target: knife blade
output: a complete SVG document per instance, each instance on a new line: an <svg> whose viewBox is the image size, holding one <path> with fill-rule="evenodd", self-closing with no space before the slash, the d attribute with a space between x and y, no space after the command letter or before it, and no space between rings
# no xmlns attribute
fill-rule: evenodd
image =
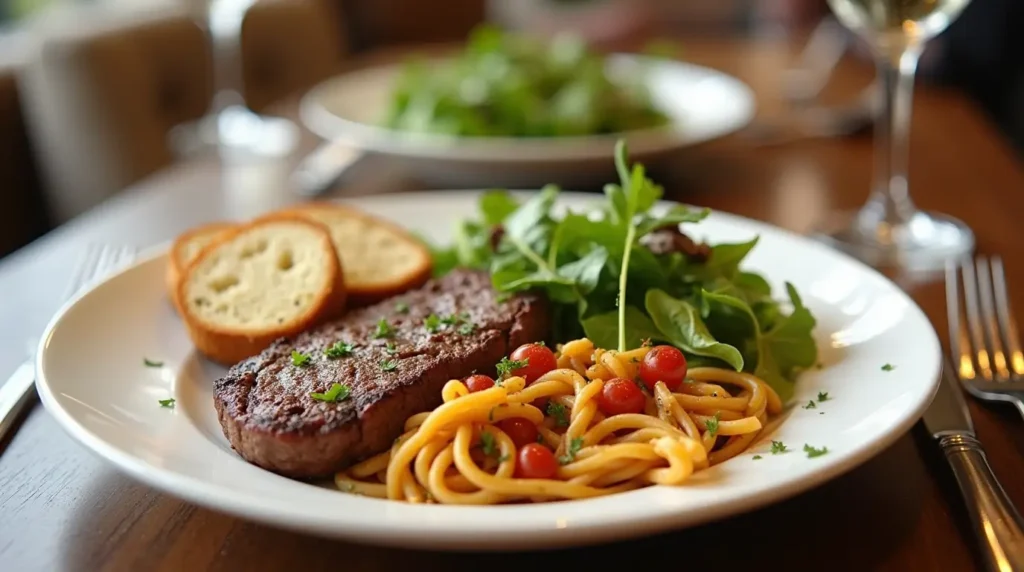
<svg viewBox="0 0 1024 572"><path fill-rule="evenodd" d="M931 403L923 416L924 424L937 442L952 470L958 485L976 536L979 540L986 570L998 572L1024 570L1024 522L991 469L982 445L975 435L972 420L955 370L950 363L944 361L940 383Z"/></svg>
<svg viewBox="0 0 1024 572"><path fill-rule="evenodd" d="M931 404L925 412L923 418L926 427L934 438L941 438L947 436L959 434L967 435L971 437L975 436L974 426L954 369L950 363L944 361L942 369L941 379Z"/></svg>
<svg viewBox="0 0 1024 572"><path fill-rule="evenodd" d="M319 196L329 191L338 184L351 167L357 163L364 157L364 153L353 147L337 142L329 142L322 145L301 161L291 176L291 180L294 190L303 197L311 198Z"/></svg>

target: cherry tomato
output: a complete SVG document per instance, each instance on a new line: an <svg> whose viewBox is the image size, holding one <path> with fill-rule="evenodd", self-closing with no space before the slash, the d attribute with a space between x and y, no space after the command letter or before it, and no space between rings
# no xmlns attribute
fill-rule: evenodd
<svg viewBox="0 0 1024 572"><path fill-rule="evenodd" d="M597 397L599 408L607 415L614 415L630 413L641 413L645 407L645 397L636 383L631 380L619 378L614 378L604 383L601 393Z"/></svg>
<svg viewBox="0 0 1024 572"><path fill-rule="evenodd" d="M538 431L537 427L528 420L521 418L508 418L497 423L498 427L510 437L517 448L521 448L528 444L537 443Z"/></svg>
<svg viewBox="0 0 1024 572"><path fill-rule="evenodd" d="M523 478L545 479L554 477L558 468L558 464L553 453L546 447L537 443L530 443L520 448L517 455L516 476Z"/></svg>
<svg viewBox="0 0 1024 572"><path fill-rule="evenodd" d="M528 385L557 367L555 357L551 350L544 346L536 343L523 344L513 352L509 358L513 361L527 361L527 365L510 372L514 376L523 377Z"/></svg>
<svg viewBox="0 0 1024 572"><path fill-rule="evenodd" d="M491 388L495 385L495 381L491 377L484 375L476 374L468 377L464 383L471 393L480 391Z"/></svg>
<svg viewBox="0 0 1024 572"><path fill-rule="evenodd" d="M639 368L639 375L642 380L651 387L658 381L662 381L670 391L674 391L683 381L687 373L687 365L686 358L680 350L672 346L662 345L653 348L646 354Z"/></svg>

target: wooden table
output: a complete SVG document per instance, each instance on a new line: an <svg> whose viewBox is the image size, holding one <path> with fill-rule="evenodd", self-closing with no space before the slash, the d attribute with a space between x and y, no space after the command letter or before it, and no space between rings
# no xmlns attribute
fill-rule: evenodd
<svg viewBox="0 0 1024 572"><path fill-rule="evenodd" d="M70 440L41 408L35 408L0 457L0 570L318 570L322 569L517 570L530 566L521 554L482 555L438 554L359 546L280 531L184 503L124 477ZM977 567L972 538L947 468L919 427L864 465L826 485L775 506L719 523L632 542L541 555L541 562L558 569L598 569L612 557L649 558L662 569L721 570L745 566L817 570L967 570ZM292 162L235 167L209 157L186 162L132 189L0 263L0 375L12 371L26 356L26 337L39 334L58 304L70 270L85 241L144 246L164 241L192 224L221 217L245 217L295 199L278 180ZM736 137L683 154L665 184L671 197L764 220L803 233L835 209L855 207L864 202L870 178L871 138L808 142L756 150ZM1011 286L1024 286L1024 223L1024 172L1007 146L974 106L959 95L925 88L916 95L910 179L916 200L924 207L957 214L975 229L981 250L1005 255ZM778 111L779 74L792 54L791 45L768 43L688 43L686 58L734 73L755 87L762 116ZM1024 504L1024 440L1022 422L1015 410L971 404L971 409L994 468L1016 503ZM945 338L942 284L913 286L912 293ZM835 80L833 96L848 96L870 81L870 70L854 62L844 62ZM368 178L348 188L346 192L374 192L409 184ZM1017 288L1018 309L1024 302Z"/></svg>

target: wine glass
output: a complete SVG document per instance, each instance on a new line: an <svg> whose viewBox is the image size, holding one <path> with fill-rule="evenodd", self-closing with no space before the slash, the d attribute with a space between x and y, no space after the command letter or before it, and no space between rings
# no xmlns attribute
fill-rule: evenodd
<svg viewBox="0 0 1024 572"><path fill-rule="evenodd" d="M970 252L974 246L974 233L961 221L951 216L920 211L911 200L908 187L907 162L914 77L920 55L927 40L941 32L961 13L970 0L827 0L838 21L867 41L873 52L884 103L875 125L874 180L869 200L859 211L847 217L841 229L825 233L825 238L835 246L868 263L881 266L893 266L912 271L929 271L941 268L945 261Z"/></svg>
<svg viewBox="0 0 1024 572"><path fill-rule="evenodd" d="M242 23L246 13L256 0L199 0L205 27L211 42L213 65L214 93L210 112L196 122L176 127L170 135L174 144L183 154L213 147L223 154L234 156L263 156L280 157L289 154L297 145L299 134L297 126L286 118L258 115L247 108L241 92L241 37Z"/></svg>

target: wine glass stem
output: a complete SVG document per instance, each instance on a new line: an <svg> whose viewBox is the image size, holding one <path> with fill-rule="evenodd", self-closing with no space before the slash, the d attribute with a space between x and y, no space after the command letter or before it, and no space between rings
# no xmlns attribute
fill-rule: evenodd
<svg viewBox="0 0 1024 572"><path fill-rule="evenodd" d="M243 19L253 0L209 0L207 29L210 37L212 53L214 86L213 112L218 113L233 105L244 105L241 35Z"/></svg>
<svg viewBox="0 0 1024 572"><path fill-rule="evenodd" d="M909 195L907 171L914 79L920 52L918 48L909 48L894 56L881 55L876 58L878 81L882 90L883 104L875 125L875 136L874 183L871 197L861 216L861 228L871 233L881 242L890 242L892 237L887 235L888 230L907 224L916 212L916 208Z"/></svg>

